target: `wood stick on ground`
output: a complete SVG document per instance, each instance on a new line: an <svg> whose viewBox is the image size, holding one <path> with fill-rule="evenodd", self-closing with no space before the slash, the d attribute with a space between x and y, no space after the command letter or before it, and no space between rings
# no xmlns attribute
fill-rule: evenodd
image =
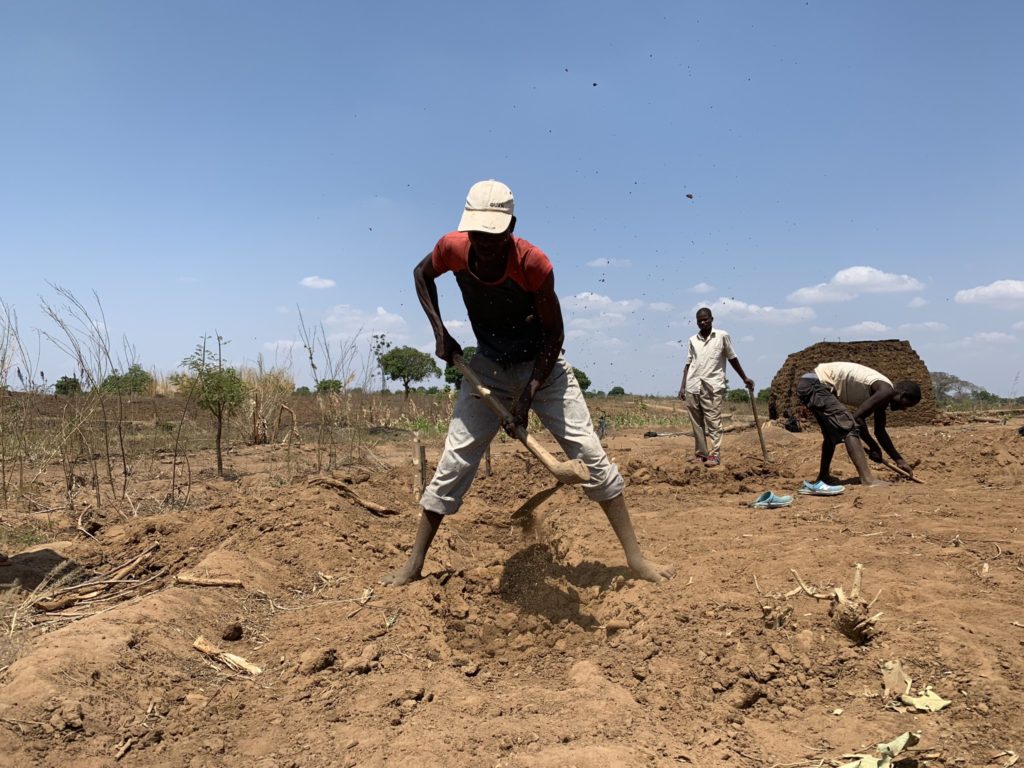
<svg viewBox="0 0 1024 768"><path fill-rule="evenodd" d="M200 634L192 646L201 653L225 665L231 670L255 676L262 673L262 669L258 666L249 662L241 656L225 652Z"/></svg>
<svg viewBox="0 0 1024 768"><path fill-rule="evenodd" d="M189 585L219 587L244 587L242 580L231 578L209 577L196 576L181 573L174 578L179 583Z"/></svg>
<svg viewBox="0 0 1024 768"><path fill-rule="evenodd" d="M808 595L816 599L823 600L831 600L834 596L831 594L823 594L814 592L801 578L797 572L793 569L789 569L798 582L802 590Z"/></svg>
<svg viewBox="0 0 1024 768"><path fill-rule="evenodd" d="M328 477L318 476L306 481L311 485L320 485L334 489L368 511L374 516L381 517L389 516L398 514L397 511L389 508L361 498L343 482Z"/></svg>
<svg viewBox="0 0 1024 768"><path fill-rule="evenodd" d="M924 481L909 473L882 457L879 462L884 465L884 466L900 475L920 484L924 484Z"/></svg>

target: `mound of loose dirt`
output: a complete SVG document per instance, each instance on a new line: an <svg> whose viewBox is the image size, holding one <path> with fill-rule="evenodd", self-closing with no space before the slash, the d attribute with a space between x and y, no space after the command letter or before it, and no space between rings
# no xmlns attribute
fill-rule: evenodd
<svg viewBox="0 0 1024 768"><path fill-rule="evenodd" d="M189 506L124 520L114 515L88 539L69 517L67 540L17 552L0 572L0 756L10 766L257 768L556 766L828 766L909 730L923 734L912 758L918 767L1006 766L1022 749L1024 541L1019 526L1024 444L1014 424L900 428L895 438L908 459L920 458L918 486L886 473L890 487L865 489L849 481L843 496L796 497L791 508L756 510L748 505L761 490L789 493L817 471L820 438L767 426L764 437L775 461L765 466L753 428L726 434L721 468L688 466L692 437L642 438L644 429L611 432L605 442L628 479L627 495L639 539L650 558L676 566L677 578L659 585L633 580L602 511L576 488L560 487L536 509L528 535L511 522L514 511L553 481L511 441L492 446L494 475L478 477L461 511L442 525L420 580L400 590L377 586L375 579L403 563L417 525L409 445L378 446L374 461L332 472L333 486L308 482L295 471L315 461L313 448L288 454L269 446L238 449L227 457L234 479L195 482ZM56 564L73 563L78 580L107 572L151 550L143 568L108 586L121 600L90 601L49 613L30 608ZM881 616L871 642L858 645L836 630L827 603L803 593L793 571L817 594L850 589L857 562L863 564L862 595ZM916 691L928 687L952 703L940 712L919 712L883 693L883 665L898 659ZM199 635L262 670L254 678L193 647ZM166 476L135 477L137 498L165 493ZM857 475L842 455L833 470L846 479ZM21 513L4 510L4 523L18 524ZM212 455L196 455L193 466L212 465ZM59 494L61 469L53 467L52 487ZM428 460L437 461L440 442L429 445Z"/></svg>
<svg viewBox="0 0 1024 768"><path fill-rule="evenodd" d="M800 377L822 363L840 361L853 362L873 368L895 382L908 379L917 382L921 388L922 401L911 409L887 414L888 425L907 426L932 423L938 417L930 375L923 362L907 341L897 340L884 341L819 342L789 356L771 382L770 415L773 420L786 412L796 417L804 410L796 396L796 385Z"/></svg>

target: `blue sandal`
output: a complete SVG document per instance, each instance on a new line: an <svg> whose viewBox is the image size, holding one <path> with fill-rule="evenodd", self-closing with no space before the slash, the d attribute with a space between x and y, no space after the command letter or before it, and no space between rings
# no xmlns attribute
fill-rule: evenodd
<svg viewBox="0 0 1024 768"><path fill-rule="evenodd" d="M846 488L842 485L830 485L822 481L818 481L813 484L803 480L803 485L798 492L803 495L833 496L841 494Z"/></svg>
<svg viewBox="0 0 1024 768"><path fill-rule="evenodd" d="M760 494L750 506L756 508L770 508L786 507L792 504L792 497L788 495L779 496L769 490Z"/></svg>

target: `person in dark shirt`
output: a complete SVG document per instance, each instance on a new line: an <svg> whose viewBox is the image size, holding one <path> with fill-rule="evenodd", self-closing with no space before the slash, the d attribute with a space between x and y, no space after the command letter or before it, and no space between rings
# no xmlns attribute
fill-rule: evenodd
<svg viewBox="0 0 1024 768"><path fill-rule="evenodd" d="M581 486L588 497L600 504L624 550L628 565L638 577L656 582L674 575L674 569L648 561L640 551L623 493L624 482L616 466L610 462L594 430L590 415L571 367L562 356L564 326L551 263L543 251L513 234L516 222L512 191L499 181L480 181L470 189L458 230L442 237L433 249L413 270L418 297L434 332L437 356L450 365L463 349L442 323L435 280L446 272L454 272L479 348L469 364L483 384L510 409L510 417L504 423L476 396L470 382L463 380L437 470L420 500L422 512L410 558L402 567L381 579L382 584L400 586L420 578L425 556L444 517L459 509L485 451L500 427L513 437L518 429L526 429L531 408L571 459L581 459L590 471L590 479Z"/></svg>

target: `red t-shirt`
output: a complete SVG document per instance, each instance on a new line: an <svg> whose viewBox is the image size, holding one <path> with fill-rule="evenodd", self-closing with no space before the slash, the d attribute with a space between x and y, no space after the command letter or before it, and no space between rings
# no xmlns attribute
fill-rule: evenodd
<svg viewBox="0 0 1024 768"><path fill-rule="evenodd" d="M470 321L478 341L478 352L499 363L511 364L535 359L543 345L543 335L535 310L535 295L554 268L543 251L521 238L513 236L509 245L505 276L492 283L481 281L470 272L468 266L471 244L467 233L451 232L440 239L431 254L432 265L437 273L453 272L460 288Z"/></svg>

